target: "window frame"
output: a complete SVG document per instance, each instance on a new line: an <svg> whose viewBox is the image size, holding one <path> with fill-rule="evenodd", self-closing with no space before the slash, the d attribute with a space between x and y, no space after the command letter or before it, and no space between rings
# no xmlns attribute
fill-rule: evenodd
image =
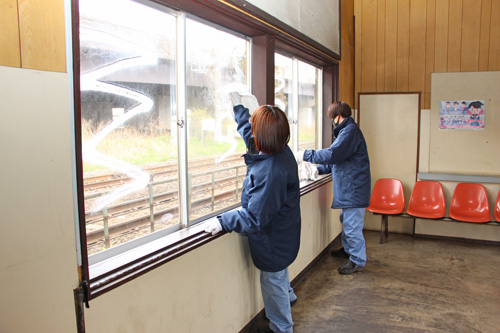
<svg viewBox="0 0 500 333"><path fill-rule="evenodd" d="M250 81L252 85L252 92L263 104L274 104L274 53L287 54L321 68L323 74L320 80L323 92L322 111L326 109L331 102L338 99L338 65L339 55L327 49L255 7L214 0L205 1L195 0L141 0L137 2L164 6L184 13L189 17L193 16L236 33L252 38L251 48ZM81 258L79 267L80 287L83 291L83 299L87 306L89 301L163 264L223 235L224 233L213 235L204 233L202 220L209 221L213 216L209 216L189 222L185 228L165 236L169 239L169 245L165 246L164 237L162 245L154 246L155 240L150 241L145 237L142 250L135 251L134 258L129 257L123 265L105 261L100 263L103 273L96 276L90 275L85 224L81 122L80 65L79 20L79 0L71 0L72 25L74 109L75 115L75 151L77 204L79 223L78 237ZM322 147L328 147L331 143L331 122L325 121L326 111L317 117L323 117L322 126ZM301 196L331 181L331 177L327 175L314 182L301 183ZM229 207L225 210L236 209L240 204Z"/></svg>

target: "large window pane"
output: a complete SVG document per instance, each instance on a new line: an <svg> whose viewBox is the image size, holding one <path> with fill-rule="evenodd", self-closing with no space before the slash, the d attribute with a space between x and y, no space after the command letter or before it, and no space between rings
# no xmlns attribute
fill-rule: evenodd
<svg viewBox="0 0 500 333"><path fill-rule="evenodd" d="M284 111L290 119L292 107L292 92L293 88L292 84L293 76L293 67L292 69L293 59L283 56L279 54L275 54L275 105Z"/></svg>
<svg viewBox="0 0 500 333"><path fill-rule="evenodd" d="M318 95L319 91L318 86L319 86L318 82L319 70L315 67L303 62L298 61L298 116L299 150L310 149L317 149L316 144L317 140L316 135L317 131L316 122L317 116L320 111L320 99Z"/></svg>
<svg viewBox="0 0 500 333"><path fill-rule="evenodd" d="M246 169L241 155L246 151L244 143L237 132L231 105L227 94L232 91L249 92L247 79L248 43L246 39L240 38L202 23L188 19L186 23L186 84L188 143L188 173L190 188L189 197L190 221L240 202L241 188Z"/></svg>
<svg viewBox="0 0 500 333"><path fill-rule="evenodd" d="M89 255L178 223L177 141L171 127L176 121L175 100L175 47L176 17L170 14L129 0L80 0L81 117L86 227Z"/></svg>
<svg viewBox="0 0 500 333"><path fill-rule="evenodd" d="M284 56L277 53L275 55L275 104L285 111L290 122L291 136L289 144L294 151L309 149L318 149L321 136L319 120L321 117L321 98L322 94L321 85L321 77L322 73L320 69L297 59ZM302 163L299 163L299 172L302 167Z"/></svg>

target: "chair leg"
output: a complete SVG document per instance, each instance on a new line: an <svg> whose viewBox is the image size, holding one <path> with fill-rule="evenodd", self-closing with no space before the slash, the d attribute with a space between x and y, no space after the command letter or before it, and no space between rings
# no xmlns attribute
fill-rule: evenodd
<svg viewBox="0 0 500 333"><path fill-rule="evenodd" d="M388 236L388 215L384 215L385 221L385 237L387 240Z"/></svg>
<svg viewBox="0 0 500 333"><path fill-rule="evenodd" d="M388 236L388 215L382 215L381 219L381 223L380 240L380 244L384 243Z"/></svg>

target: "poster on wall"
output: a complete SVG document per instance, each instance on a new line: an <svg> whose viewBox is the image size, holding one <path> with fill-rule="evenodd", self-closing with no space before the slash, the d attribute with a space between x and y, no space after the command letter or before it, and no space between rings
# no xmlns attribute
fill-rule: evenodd
<svg viewBox="0 0 500 333"><path fill-rule="evenodd" d="M440 110L439 115L440 119L439 124L439 129L469 130L483 130L485 126L485 100L447 100L445 101L440 101Z"/></svg>

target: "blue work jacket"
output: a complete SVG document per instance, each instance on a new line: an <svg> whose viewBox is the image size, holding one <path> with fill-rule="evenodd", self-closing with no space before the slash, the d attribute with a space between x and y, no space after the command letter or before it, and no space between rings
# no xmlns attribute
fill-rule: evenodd
<svg viewBox="0 0 500 333"><path fill-rule="evenodd" d="M300 210L300 190L297 165L294 155L287 145L283 151L275 155L255 154L248 153L243 156L247 167L247 173L243 183L241 198L241 209L224 213L219 218L222 228L227 232L247 233L252 258L256 267L262 271L273 272L281 271L289 266L295 259L299 250L301 221ZM247 122L250 115L247 109L240 105L234 106L235 119L238 124L238 131L250 150L254 139L251 135L251 125Z"/></svg>
<svg viewBox="0 0 500 333"><path fill-rule="evenodd" d="M366 142L360 129L351 117L347 117L334 131L335 140L329 148L318 150L305 150L303 160L318 164L317 168L320 174L325 174L331 172L333 184L333 202L331 207L336 209L349 208L359 208L368 207L370 202L371 186L370 164L368 154Z"/></svg>

